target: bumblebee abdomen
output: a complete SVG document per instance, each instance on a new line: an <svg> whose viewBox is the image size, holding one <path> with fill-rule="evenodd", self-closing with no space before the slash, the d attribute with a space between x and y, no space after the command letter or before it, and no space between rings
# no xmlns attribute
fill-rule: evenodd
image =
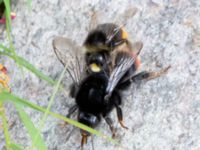
<svg viewBox="0 0 200 150"><path fill-rule="evenodd" d="M106 24L101 24L97 26L94 30L89 33L84 43L84 46L88 49L85 49L89 52L94 52L102 50L107 50L109 51L113 49L117 46L127 41L128 39L128 35L126 31L121 27L115 24L111 23L104 23Z"/></svg>
<svg viewBox="0 0 200 150"><path fill-rule="evenodd" d="M105 33L101 31L96 30L91 32L90 32L86 39L84 43L85 46L93 46L97 45L97 46L101 44L101 43L105 43L106 39L106 37Z"/></svg>
<svg viewBox="0 0 200 150"><path fill-rule="evenodd" d="M107 82L108 82L107 76L104 75L106 74L100 73L94 73L86 78L82 83L78 92L77 93L76 98L76 102L79 107L82 111L90 112L91 113L100 113L104 107L104 100L105 90L107 86Z"/></svg>

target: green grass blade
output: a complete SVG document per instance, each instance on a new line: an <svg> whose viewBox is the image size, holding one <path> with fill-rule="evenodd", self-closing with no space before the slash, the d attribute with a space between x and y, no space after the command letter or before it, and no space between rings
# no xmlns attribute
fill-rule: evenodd
<svg viewBox="0 0 200 150"><path fill-rule="evenodd" d="M6 17L6 27L9 33L10 33L11 29L11 20L10 13L11 15L10 6L10 0L4 0L4 2L6 9L5 13Z"/></svg>
<svg viewBox="0 0 200 150"><path fill-rule="evenodd" d="M17 61L18 64L21 65L33 73L40 78L44 80L53 85L55 85L56 82L52 79L49 77L45 75L40 71L37 69L31 64L27 61L21 57L17 56L15 57L9 56L12 58L16 61Z"/></svg>
<svg viewBox="0 0 200 150"><path fill-rule="evenodd" d="M56 81L55 81L49 77L45 75L40 71L37 69L31 64L26 60L23 58L19 56L15 55L15 56L7 52L8 50L9 52L9 49L0 44L0 48L3 49L5 49L5 51L0 51L0 55L4 55L9 57L19 64L21 66L25 67L25 68L33 73L40 78L48 82L49 84L54 85L56 84Z"/></svg>
<svg viewBox="0 0 200 150"><path fill-rule="evenodd" d="M11 149L10 144L11 146L10 138L8 130L8 126L7 119L5 114L5 110L3 106L3 104L4 103L0 102L0 115L2 119L4 133L6 144L6 149L9 150Z"/></svg>
<svg viewBox="0 0 200 150"><path fill-rule="evenodd" d="M23 109L20 105L16 104L15 105L15 106L23 123L29 134L32 140L33 143L35 139L35 141L35 142L34 146L39 150L46 150L47 148L43 139L42 138L42 137L38 129L36 129L34 125L30 119L30 118ZM35 137L37 134L37 138L36 140Z"/></svg>
<svg viewBox="0 0 200 150"><path fill-rule="evenodd" d="M27 0L27 2L29 10L31 10L32 6L32 0Z"/></svg>
<svg viewBox="0 0 200 150"><path fill-rule="evenodd" d="M45 75L40 71L37 69L31 64L23 58L19 56L10 54L10 50L1 44L0 45L0 49L4 50L2 51L0 51L0 55L4 55L9 57L15 61L21 66L25 67L25 68L33 73L40 78L48 82L49 84L54 85L56 84L56 81L49 77ZM68 96L68 92L64 89L62 85L61 84L59 88L63 91L63 93L67 96Z"/></svg>
<svg viewBox="0 0 200 150"><path fill-rule="evenodd" d="M10 4L10 0L4 0L5 8L6 8L5 12L6 20L6 28L7 36L10 46L10 48L13 54L16 55L14 47L12 40L11 33L10 35L11 31L11 11Z"/></svg>
<svg viewBox="0 0 200 150"><path fill-rule="evenodd" d="M106 139L107 140L113 143L114 144L116 144L120 146L121 148L122 146L115 140L114 140L111 138L105 135L100 132L89 127L76 121L65 117L59 114L51 112L50 110L48 114L49 115L50 115L56 118L64 121L69 123L70 124L87 131L91 133ZM24 99L18 97L10 93L6 92L2 92L1 94L0 92L0 102L2 101L6 101L6 100L22 105L29 107L36 110L44 113L45 111L46 113L46 109L30 102Z"/></svg>
<svg viewBox="0 0 200 150"><path fill-rule="evenodd" d="M11 149L14 150L24 150L24 148L23 148L19 145L15 143L12 142L11 145Z"/></svg>
<svg viewBox="0 0 200 150"><path fill-rule="evenodd" d="M13 54L13 57L16 57L17 53L16 55L15 49L14 47L12 38L11 33L11 9L10 0L5 0L3 1L6 9L5 8L6 23L6 28L7 36L9 43L9 52ZM22 70L22 69L20 66L19 68Z"/></svg>
<svg viewBox="0 0 200 150"><path fill-rule="evenodd" d="M12 50L10 50L10 49L6 47L1 44L0 45L0 49L1 49L8 53L8 54L12 52ZM1 52L3 52L2 50Z"/></svg>
<svg viewBox="0 0 200 150"><path fill-rule="evenodd" d="M42 118L39 123L39 130L41 131L45 123L45 121L47 117L47 116L49 113L51 107L55 98L57 92L58 92L60 84L64 76L64 74L66 70L66 67L61 74L59 79L53 91L53 93L50 99L49 103L45 112ZM32 146L31 147L31 149L33 149L34 145L37 143L39 134L37 133L35 137L35 141L34 139Z"/></svg>

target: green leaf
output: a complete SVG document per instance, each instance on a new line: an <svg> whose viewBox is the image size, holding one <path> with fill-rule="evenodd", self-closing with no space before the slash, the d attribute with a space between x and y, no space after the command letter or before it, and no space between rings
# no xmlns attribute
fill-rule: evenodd
<svg viewBox="0 0 200 150"><path fill-rule="evenodd" d="M23 109L20 105L16 104L15 105L15 106L23 123L29 134L32 140L33 143L35 139L35 141L35 145L38 150L45 150L47 149L44 141L43 140L41 135L38 129L36 129L36 128L30 119L30 118ZM37 134L37 138L36 140L35 137Z"/></svg>
<svg viewBox="0 0 200 150"><path fill-rule="evenodd" d="M14 150L24 150L24 148L23 148L19 145L15 143L12 142L11 145L11 149Z"/></svg>

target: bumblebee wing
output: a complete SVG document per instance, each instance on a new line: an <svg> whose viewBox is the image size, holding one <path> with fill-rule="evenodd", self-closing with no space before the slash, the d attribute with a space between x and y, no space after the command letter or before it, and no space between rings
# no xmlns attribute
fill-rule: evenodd
<svg viewBox="0 0 200 150"><path fill-rule="evenodd" d="M134 17L138 10L137 8L132 5L131 5L129 6L128 6L126 10L125 10L121 13L114 19L115 21L114 20L115 23L120 25L125 26L128 21L129 20Z"/></svg>
<svg viewBox="0 0 200 150"><path fill-rule="evenodd" d="M75 58L77 54L77 53L81 53L80 49L82 48L80 47L78 47L75 42L74 42L71 40L67 38L61 37L57 37L55 38L54 38L52 43L54 50L55 53L57 57L64 66L70 65L69 64L70 60L73 59L77 59Z"/></svg>
<svg viewBox="0 0 200 150"><path fill-rule="evenodd" d="M112 72L111 73L108 83L106 90L106 93L109 95L111 95L114 89L117 85L119 81L125 74L133 65L135 61L135 58L130 55L129 53L125 52L119 52L116 57L116 64Z"/></svg>
<svg viewBox="0 0 200 150"><path fill-rule="evenodd" d="M134 64L137 70L138 66L139 68L140 62L138 58L139 53L140 55L141 50L143 47L143 43L140 41L136 42L131 45L132 52L128 53L129 52L119 52L116 57L115 62L116 65L111 73L108 83L106 91L107 95L108 98L112 93L114 89L125 74Z"/></svg>
<svg viewBox="0 0 200 150"><path fill-rule="evenodd" d="M99 23L99 19L98 21L99 16L99 12L95 11L93 11L91 15L91 18L89 24L89 31L94 30L97 26Z"/></svg>
<svg viewBox="0 0 200 150"><path fill-rule="evenodd" d="M52 43L54 50L55 53L57 57L64 66L66 67L69 74L74 82L75 83L79 83L81 76L84 71L84 56L81 50L81 47L77 46L76 43L71 40L67 38L61 37L55 37Z"/></svg>
<svg viewBox="0 0 200 150"><path fill-rule="evenodd" d="M137 55L139 55L140 52L143 47L143 42L139 41L138 41L134 43L133 43L131 47L132 51Z"/></svg>

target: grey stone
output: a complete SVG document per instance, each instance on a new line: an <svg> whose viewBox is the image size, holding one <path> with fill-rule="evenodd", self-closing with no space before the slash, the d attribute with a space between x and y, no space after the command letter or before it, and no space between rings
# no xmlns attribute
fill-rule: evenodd
<svg viewBox="0 0 200 150"><path fill-rule="evenodd" d="M23 57L44 73L52 78L57 79L62 71L63 67L54 54L52 46L52 41L55 36L63 36L68 37L75 41L78 45L82 44L88 32L92 11L97 11L99 23L112 22L120 24L125 23L125 28L129 34L131 41L142 40L144 45L141 55L142 65L139 71L146 70L158 70L170 64L172 66L167 75L161 77L147 82L142 82L140 86L134 85L129 91L133 96L124 96L124 104L123 108L124 116L124 120L129 130L122 129L117 122L115 111L111 114L115 121L115 125L118 130L116 139L125 149L146 150L195 150L200 149L200 87L198 84L200 81L200 54L199 50L200 46L200 23L199 19L200 9L200 2L197 0L190 1L186 0L150 0L146 1L134 0L99 0L95 1L91 0L81 1L76 0L72 1L60 0L42 1L36 0L32 2L32 9L28 10L27 4L23 1L19 1L13 8L17 15L16 19L12 23L12 35L17 54ZM22 70L11 60L2 56L0 59L8 69L11 80L10 84L13 93L27 99L36 104L46 107L53 90L51 86L26 70ZM80 143L81 137L78 129L68 125L62 128L58 125L61 121L49 116L42 131L46 144L50 150L76 149L80 149ZM9 122L15 121L15 125L9 130L11 135L12 140L28 149L31 144L31 140L19 119L16 111L11 103L6 103L5 107ZM74 101L68 97L59 92L56 96L51 110L65 116L69 107L73 105ZM94 136L94 140L95 150L106 149L123 149L99 137ZM27 108L26 111L30 116L36 127L41 117L41 113ZM101 124L97 129L107 135L111 135L108 127L103 120ZM1 36L0 41L7 45L6 34L1 25ZM4 137L2 131L0 131L0 149L5 149ZM92 149L91 139L89 139L85 149ZM71 78L67 77L64 80L67 89ZM135 10L135 15L129 16L129 10Z"/></svg>

